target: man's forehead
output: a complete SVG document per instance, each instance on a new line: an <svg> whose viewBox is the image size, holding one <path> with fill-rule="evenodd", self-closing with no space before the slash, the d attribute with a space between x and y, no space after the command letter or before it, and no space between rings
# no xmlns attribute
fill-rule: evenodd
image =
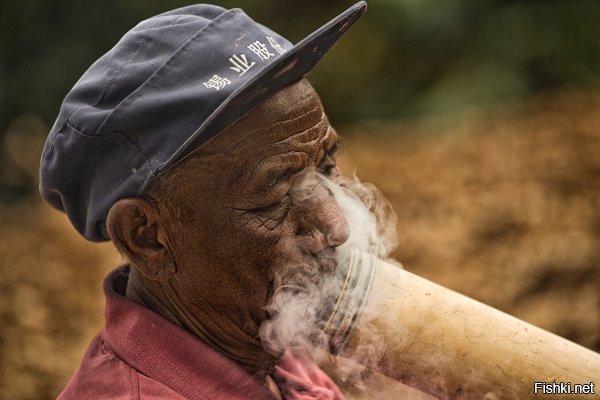
<svg viewBox="0 0 600 400"><path fill-rule="evenodd" d="M275 123L277 118L294 117L310 109L319 108L322 112L322 107L319 96L316 91L305 78L288 86L277 92L255 110L256 111L274 115L272 121Z"/></svg>
<svg viewBox="0 0 600 400"><path fill-rule="evenodd" d="M279 156L294 153L309 163L314 162L328 149L333 146L337 138L335 131L330 126L323 109L318 95L309 82L304 79L292 84L278 92L239 121L218 135L205 145L195 151L190 157L199 161L204 160L197 165L202 168L212 165L213 161L226 164L220 166L233 172L233 176L241 177L247 173L251 174L259 164L285 163ZM192 160L191 164L198 164Z"/></svg>
<svg viewBox="0 0 600 400"><path fill-rule="evenodd" d="M215 137L211 142L207 143L206 150L210 147L221 152L235 152L250 145L253 152L260 152L266 146L273 144L282 145L296 141L315 140L311 136L317 134L317 130L325 131L328 124L321 102L317 93L307 80L303 79L290 85L276 93L240 120Z"/></svg>
<svg viewBox="0 0 600 400"><path fill-rule="evenodd" d="M318 94L306 80L302 80L281 90L264 103L258 111L263 127L262 137L264 145L272 145L276 146L293 145L297 143L304 143L317 140L320 136L324 136L329 125Z"/></svg>

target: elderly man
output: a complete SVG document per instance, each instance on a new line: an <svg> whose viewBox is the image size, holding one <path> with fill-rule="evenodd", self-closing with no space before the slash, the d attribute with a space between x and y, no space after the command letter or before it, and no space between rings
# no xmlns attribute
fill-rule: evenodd
<svg viewBox="0 0 600 400"><path fill-rule="evenodd" d="M106 300L106 325L90 346L80 366L59 398L63 399L193 399L344 398L333 382L308 359L285 352L282 357L266 352L259 338L259 325L269 318L264 308L276 289L278 268L290 263L283 281L318 280L319 272L332 269L331 252L348 238L348 226L322 177L339 184L335 161L338 140L325 115L317 93L303 77L367 8L361 1L296 45L249 18L240 10L201 4L182 8L145 20L126 34L114 48L92 65L67 96L47 141L41 161L41 194L51 205L67 214L74 227L86 238L93 241L111 240L128 262L108 275L104 285Z"/></svg>

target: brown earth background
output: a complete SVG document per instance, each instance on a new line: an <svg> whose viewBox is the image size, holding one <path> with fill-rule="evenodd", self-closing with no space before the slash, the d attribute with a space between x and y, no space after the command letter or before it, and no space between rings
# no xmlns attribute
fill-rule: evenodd
<svg viewBox="0 0 600 400"><path fill-rule="evenodd" d="M341 131L345 144L340 163L346 174L355 170L360 178L378 185L398 212L401 243L395 256L409 270L600 352L600 91L565 91L534 98L523 104L462 120L455 119L364 124ZM77 366L84 350L103 323L102 279L121 259L109 244L91 244L77 235L64 216L34 198L0 210L0 399L54 399ZM15 129L36 131L40 134L7 136L9 152L34 176L45 127L27 117Z"/></svg>

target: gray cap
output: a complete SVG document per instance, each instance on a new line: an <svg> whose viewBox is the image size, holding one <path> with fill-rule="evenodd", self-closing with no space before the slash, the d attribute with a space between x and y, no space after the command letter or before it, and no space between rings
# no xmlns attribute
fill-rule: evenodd
<svg viewBox="0 0 600 400"><path fill-rule="evenodd" d="M56 121L46 141L40 165L40 191L45 200L58 210L65 212L76 229L86 238L93 241L108 241L105 222L110 207L119 199L141 195L155 178L275 93L309 72L330 48L366 10L366 2L359 2L295 45L271 30L253 21L240 9L226 10L218 6L201 4L181 8L155 16L142 22L125 34L116 46L94 63L79 80L65 98Z"/></svg>

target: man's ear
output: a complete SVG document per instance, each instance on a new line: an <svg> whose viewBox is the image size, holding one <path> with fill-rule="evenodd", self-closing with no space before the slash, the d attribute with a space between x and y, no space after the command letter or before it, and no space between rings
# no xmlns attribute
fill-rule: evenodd
<svg viewBox="0 0 600 400"><path fill-rule="evenodd" d="M156 205L143 198L128 198L117 201L111 208L106 223L109 236L118 250L122 252L139 272L148 278L157 281L165 281L174 275L177 270L169 243L168 236Z"/></svg>

